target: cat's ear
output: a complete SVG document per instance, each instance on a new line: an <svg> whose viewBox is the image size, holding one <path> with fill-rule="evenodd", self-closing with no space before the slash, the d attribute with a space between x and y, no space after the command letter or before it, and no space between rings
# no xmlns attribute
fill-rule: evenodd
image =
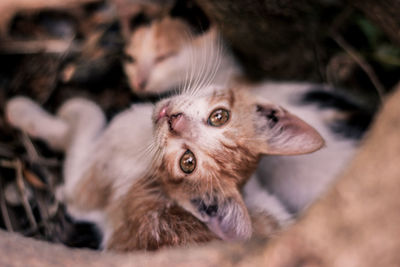
<svg viewBox="0 0 400 267"><path fill-rule="evenodd" d="M230 241L242 241L250 239L252 232L252 227L250 217L239 191L235 190L227 195L220 193L214 192L214 195L210 199L209 195L205 194L199 198L192 199L191 203L195 209L194 215L201 219L213 233L223 240Z"/></svg>
<svg viewBox="0 0 400 267"><path fill-rule="evenodd" d="M270 103L255 104L255 130L256 138L261 142L258 145L261 154L278 155L293 155L311 153L321 148L324 144L324 140L318 132L311 126L296 116L292 114L283 108Z"/></svg>
<svg viewBox="0 0 400 267"><path fill-rule="evenodd" d="M216 215L218 216L211 217L207 224L208 228L212 231L218 236L222 239L228 241L244 241L250 239L252 234L252 227L250 217L248 213L247 209L241 198L237 197L235 198L227 198L224 203L220 205Z"/></svg>

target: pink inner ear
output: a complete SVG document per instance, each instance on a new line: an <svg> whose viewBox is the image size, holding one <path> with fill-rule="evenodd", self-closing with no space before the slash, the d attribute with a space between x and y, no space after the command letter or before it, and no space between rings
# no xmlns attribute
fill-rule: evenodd
<svg viewBox="0 0 400 267"><path fill-rule="evenodd" d="M207 225L210 230L223 240L230 241L244 241L250 239L252 234L252 228L250 218L246 209L244 203L233 200L228 203L224 206L222 211L219 211L217 216L209 218Z"/></svg>
<svg viewBox="0 0 400 267"><path fill-rule="evenodd" d="M318 132L311 126L296 116L290 113L282 108L270 105L272 106L264 107L258 106L257 112L266 118L267 122L267 127L263 135L266 135L266 146L263 152L264 154L277 155L293 155L311 153L321 148L324 144L324 140Z"/></svg>

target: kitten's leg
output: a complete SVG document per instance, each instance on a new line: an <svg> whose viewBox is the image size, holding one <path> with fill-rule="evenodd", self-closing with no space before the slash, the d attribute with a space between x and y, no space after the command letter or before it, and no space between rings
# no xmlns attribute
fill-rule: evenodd
<svg viewBox="0 0 400 267"><path fill-rule="evenodd" d="M290 214L286 209L282 203L273 195L269 194L269 192L259 183L258 178L254 173L248 182L243 189L243 194L245 203L250 213L265 213L273 217L278 223L282 227L284 227L291 223L292 218Z"/></svg>
<svg viewBox="0 0 400 267"><path fill-rule="evenodd" d="M102 133L106 123L105 116L100 107L93 102L85 99L76 98L68 101L62 105L57 114L59 118L60 118L67 123L69 127L65 161L64 164L64 186L63 191L65 196L69 198L74 196L78 182L83 178L92 161L95 157L96 151L93 151L95 142Z"/></svg>
<svg viewBox="0 0 400 267"><path fill-rule="evenodd" d="M25 97L16 97L7 102L5 110L6 118L11 125L25 132L32 137L40 139L49 144L53 149L60 150L64 150L66 145L66 138L68 130L68 124L64 121L48 113L36 103Z"/></svg>
<svg viewBox="0 0 400 267"><path fill-rule="evenodd" d="M49 144L52 148L66 151L64 167L64 180L65 186L69 191L73 191L77 182L82 176L88 163L89 152L96 138L101 132L105 124L105 116L99 107L94 103L90 101L82 99L72 99L63 104L58 112L57 116L51 115L36 103L25 97L17 97L10 100L7 104L5 109L6 117L10 124L31 136L42 140ZM58 198L63 199L62 195L58 189Z"/></svg>
<svg viewBox="0 0 400 267"><path fill-rule="evenodd" d="M56 189L56 198L61 201L67 204L68 213L76 219L84 219L95 222L102 221L102 215L98 212L85 212L84 216L74 209L69 200L77 198L78 191L79 181L85 178L84 174L91 164L91 159L95 157L92 152L96 140L104 128L106 120L104 115L100 108L94 103L90 101L82 99L72 99L63 104L58 112L57 116L51 115L30 99L22 97L18 97L11 100L7 103L5 111L7 119L11 125L24 131L30 136L41 139L48 143L52 148L64 150L66 154L63 169L64 184Z"/></svg>

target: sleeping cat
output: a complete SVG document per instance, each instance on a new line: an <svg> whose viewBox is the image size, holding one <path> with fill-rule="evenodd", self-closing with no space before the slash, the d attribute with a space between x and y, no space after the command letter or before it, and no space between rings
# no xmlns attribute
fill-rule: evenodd
<svg viewBox="0 0 400 267"><path fill-rule="evenodd" d="M183 19L167 16L160 19L154 20L150 24L139 26L132 34L125 48L125 59L123 65L130 86L133 92L140 95L149 95L160 94L168 91L190 87L187 83L193 83L191 87L206 87L206 81L224 88L228 86L233 77L238 76L241 72L239 65L235 63L233 58L223 47L217 30L214 25L204 33L194 36L191 27Z"/></svg>
<svg viewBox="0 0 400 267"><path fill-rule="evenodd" d="M27 132L31 136L45 140L51 147L65 151L63 198L70 213L76 218L97 222L104 235L103 248L112 250L125 251L137 249L155 249L166 246L184 245L217 239L230 240L245 240L254 235L271 235L288 216L277 200L260 190L255 180L246 187L248 212L240 192L254 170L261 155L293 155L313 152L322 147L324 142L318 132L300 119L280 106L254 96L247 90L239 88L224 90L213 86L197 91L191 91L163 100L156 104L138 104L119 114L107 126L103 113L95 103L81 99L73 99L66 102L55 116L49 114L31 100L21 97L14 98L6 106L6 117L12 125Z"/></svg>

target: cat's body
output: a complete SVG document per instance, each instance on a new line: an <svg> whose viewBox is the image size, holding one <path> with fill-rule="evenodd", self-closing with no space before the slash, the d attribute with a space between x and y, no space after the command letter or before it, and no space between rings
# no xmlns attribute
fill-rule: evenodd
<svg viewBox="0 0 400 267"><path fill-rule="evenodd" d="M25 131L32 136L43 139L54 147L65 150L63 199L66 203L70 213L77 218L96 222L104 232L103 247L116 250L155 249L164 246L182 245L215 239L234 240L245 240L254 235L269 235L289 218L285 210L276 199L254 186L246 201L251 209L249 214L239 191L253 172L261 154L282 154L286 155L308 153L318 149L324 144L318 133L295 116L266 100L259 101L245 90L226 90L213 88L194 94L185 94L164 100L156 105L136 105L115 117L107 128L103 113L94 103L79 98L66 102L55 117L44 112L39 106L25 98L16 98L7 105L7 116L11 124Z"/></svg>

